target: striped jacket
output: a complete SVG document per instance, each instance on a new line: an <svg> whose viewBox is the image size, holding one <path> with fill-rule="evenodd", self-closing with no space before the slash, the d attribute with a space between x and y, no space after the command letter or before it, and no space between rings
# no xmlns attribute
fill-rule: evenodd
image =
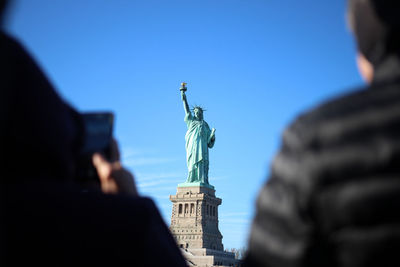
<svg viewBox="0 0 400 267"><path fill-rule="evenodd" d="M248 256L245 261L245 266L268 266L275 267L297 266L318 267L337 266L400 266L400 79L393 79L389 82L377 83L366 90L360 90L328 102L301 116L284 132L281 150L272 163L271 173L257 200L257 209L251 232Z"/></svg>

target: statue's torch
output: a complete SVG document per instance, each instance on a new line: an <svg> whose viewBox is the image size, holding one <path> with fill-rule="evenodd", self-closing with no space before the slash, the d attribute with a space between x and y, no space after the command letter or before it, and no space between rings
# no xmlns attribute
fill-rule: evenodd
<svg viewBox="0 0 400 267"><path fill-rule="evenodd" d="M185 92L187 91L187 86L186 88L187 83L183 82L182 81L180 91Z"/></svg>

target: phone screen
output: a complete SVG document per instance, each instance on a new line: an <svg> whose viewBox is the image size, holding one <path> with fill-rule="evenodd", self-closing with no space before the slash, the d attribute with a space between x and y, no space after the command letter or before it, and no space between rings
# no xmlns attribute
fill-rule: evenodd
<svg viewBox="0 0 400 267"><path fill-rule="evenodd" d="M85 127L85 131L84 144L82 151L83 154L92 154L96 152L101 152L107 154L110 146L112 136L112 132L114 117L112 113L84 113L83 118Z"/></svg>
<svg viewBox="0 0 400 267"><path fill-rule="evenodd" d="M97 185L99 181L96 170L92 162L92 157L94 153L99 152L103 154L108 160L110 156L114 118L113 114L109 112L102 112L100 113L83 113L82 115L84 127L83 143L80 151L80 155L78 161L77 175L76 175L78 182L85 186L92 187L96 184Z"/></svg>

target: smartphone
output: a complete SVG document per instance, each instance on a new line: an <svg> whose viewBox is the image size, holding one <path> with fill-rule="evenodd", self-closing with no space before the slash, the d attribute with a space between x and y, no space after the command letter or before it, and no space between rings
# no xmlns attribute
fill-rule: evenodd
<svg viewBox="0 0 400 267"><path fill-rule="evenodd" d="M82 114L84 131L82 141L82 146L80 150L79 157L77 177L78 181L82 184L99 184L99 179L95 168L92 162L92 157L94 153L101 153L106 159L110 159L111 155L112 133L113 132L114 116L112 112L91 112Z"/></svg>

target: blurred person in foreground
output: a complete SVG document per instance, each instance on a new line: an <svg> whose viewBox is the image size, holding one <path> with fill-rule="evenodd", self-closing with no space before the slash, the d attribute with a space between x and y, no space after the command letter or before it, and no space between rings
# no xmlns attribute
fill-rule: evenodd
<svg viewBox="0 0 400 267"><path fill-rule="evenodd" d="M358 50L357 63L361 74L367 83L367 87L329 101L300 116L284 131L282 146L272 165L270 177L260 193L257 202L256 215L252 226L246 266L265 266L276 267L303 266L347 266L351 267L362 266L400 266L400 78L400 1L368 0L349 0L348 5L348 22L356 40Z"/></svg>
<svg viewBox="0 0 400 267"><path fill-rule="evenodd" d="M98 153L94 154L92 160L98 175L101 190L90 190L83 192L82 187L75 179L78 166L77 160L83 135L81 115L59 97L51 84L35 62L20 44L1 29L0 34L0 108L1 112L0 151L1 158L0 191L0 266L163 266L187 266L152 200L138 196L132 175L120 165L117 143L112 143L110 160ZM2 20L6 1L0 0L0 15Z"/></svg>

